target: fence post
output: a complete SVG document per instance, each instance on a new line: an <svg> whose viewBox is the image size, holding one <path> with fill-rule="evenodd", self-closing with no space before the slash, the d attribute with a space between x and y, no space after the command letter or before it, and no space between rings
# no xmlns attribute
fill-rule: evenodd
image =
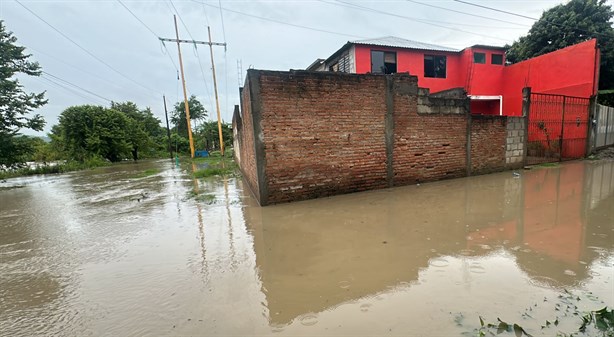
<svg viewBox="0 0 614 337"><path fill-rule="evenodd" d="M531 99L531 87L524 87L522 90L522 116L524 119L524 142L523 146L524 150L523 159L523 166L527 166L528 154L528 134L529 122Z"/></svg>
<svg viewBox="0 0 614 337"><path fill-rule="evenodd" d="M597 121L597 110L596 97L595 95L590 98L589 105L588 119L587 134L587 142L586 147L585 158L592 154L596 146L598 129L596 128L597 122L593 123L593 121Z"/></svg>
<svg viewBox="0 0 614 337"><path fill-rule="evenodd" d="M563 96L562 112L561 123L561 130L559 144L559 162L561 162L563 157L563 148L565 123L565 119L566 101L567 96Z"/></svg>

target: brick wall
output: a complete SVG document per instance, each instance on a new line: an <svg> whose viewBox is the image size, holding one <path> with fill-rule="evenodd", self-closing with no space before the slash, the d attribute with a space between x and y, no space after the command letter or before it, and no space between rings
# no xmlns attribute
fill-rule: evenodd
<svg viewBox="0 0 614 337"><path fill-rule="evenodd" d="M446 178L457 177L466 175L466 122L468 114L468 104L465 94L462 98L457 95L439 98L431 97L427 89L402 90L403 85L407 86L414 79L410 77L401 77L395 79L394 102L394 155L393 159L394 185L403 185Z"/></svg>
<svg viewBox="0 0 614 337"><path fill-rule="evenodd" d="M507 116L489 116L471 115L471 174L482 174L504 170L506 163Z"/></svg>
<svg viewBox="0 0 614 337"><path fill-rule="evenodd" d="M250 83L246 80L246 84L241 93L242 108L239 115L235 114L233 123L233 127L239 128L236 133L239 139L238 141L239 145L238 152L235 156L240 159L238 163L246 181L253 194L259 199L259 185L257 171L257 159L255 151L255 144L254 125L252 115L252 111ZM237 148L235 148L235 153L237 152Z"/></svg>
<svg viewBox="0 0 614 337"><path fill-rule="evenodd" d="M384 94L384 77L349 75L342 76L328 73L314 73L263 72L260 78L262 105L262 126L266 159L266 184L269 204L386 187L386 158L384 128L384 119L386 108Z"/></svg>
<svg viewBox="0 0 614 337"><path fill-rule="evenodd" d="M241 129L237 133L239 137L240 165L248 184L262 205L278 203L462 176L506 169L509 157L507 143L516 131L517 124L508 126L506 117L489 118L470 117L468 97L461 89L431 95L426 89L417 88L417 77L406 74L382 75L294 71L288 72L249 70L242 96ZM471 159L466 156L470 148Z"/></svg>

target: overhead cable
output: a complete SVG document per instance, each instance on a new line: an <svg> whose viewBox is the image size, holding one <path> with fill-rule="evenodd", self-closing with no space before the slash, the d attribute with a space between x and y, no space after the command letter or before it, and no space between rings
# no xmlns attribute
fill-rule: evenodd
<svg viewBox="0 0 614 337"><path fill-rule="evenodd" d="M504 39L499 37L468 31L453 27L446 26L438 24L425 21L420 19L383 11L368 7L347 2L339 0L335 0L336 2L347 5L343 7L353 8L381 14L395 17L417 22L424 24L438 27L465 33L499 40L504 41L509 41L509 39Z"/></svg>
<svg viewBox="0 0 614 337"><path fill-rule="evenodd" d="M341 33L322 29L300 25L263 17L234 10L209 4L202 1L196 0L190 0L193 2L199 3L203 5L218 9L220 8L224 11L234 13L240 15L258 19L261 20L294 27L299 28L315 31L323 33L332 34L342 36L357 38L365 38L367 37L350 34Z"/></svg>

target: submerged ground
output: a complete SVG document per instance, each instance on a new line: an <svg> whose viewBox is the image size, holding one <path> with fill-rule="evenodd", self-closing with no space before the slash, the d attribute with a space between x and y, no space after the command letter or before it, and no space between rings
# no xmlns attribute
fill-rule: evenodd
<svg viewBox="0 0 614 337"><path fill-rule="evenodd" d="M534 336L577 332L581 314L614 305L614 161L570 162L559 166L481 176L259 208L240 178L209 178L197 180L167 160L115 166L57 176L11 179L0 186L0 336L207 335L374 335L453 336L477 333L480 315L487 322L517 323Z"/></svg>

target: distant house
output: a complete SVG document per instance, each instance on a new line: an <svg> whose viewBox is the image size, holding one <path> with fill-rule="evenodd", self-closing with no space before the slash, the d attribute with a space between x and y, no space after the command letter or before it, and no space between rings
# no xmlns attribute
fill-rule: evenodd
<svg viewBox="0 0 614 337"><path fill-rule="evenodd" d="M464 88L471 100L471 112L477 114L521 116L522 87L532 87L533 92L567 95L587 98L596 95L599 71L599 50L594 39L528 60L511 65L506 65L505 48L485 45L475 45L461 50L389 36L373 39L350 41L326 59L318 59L306 69L312 71L331 71L336 72L385 74L406 72L418 77L418 86L437 92L453 88Z"/></svg>

